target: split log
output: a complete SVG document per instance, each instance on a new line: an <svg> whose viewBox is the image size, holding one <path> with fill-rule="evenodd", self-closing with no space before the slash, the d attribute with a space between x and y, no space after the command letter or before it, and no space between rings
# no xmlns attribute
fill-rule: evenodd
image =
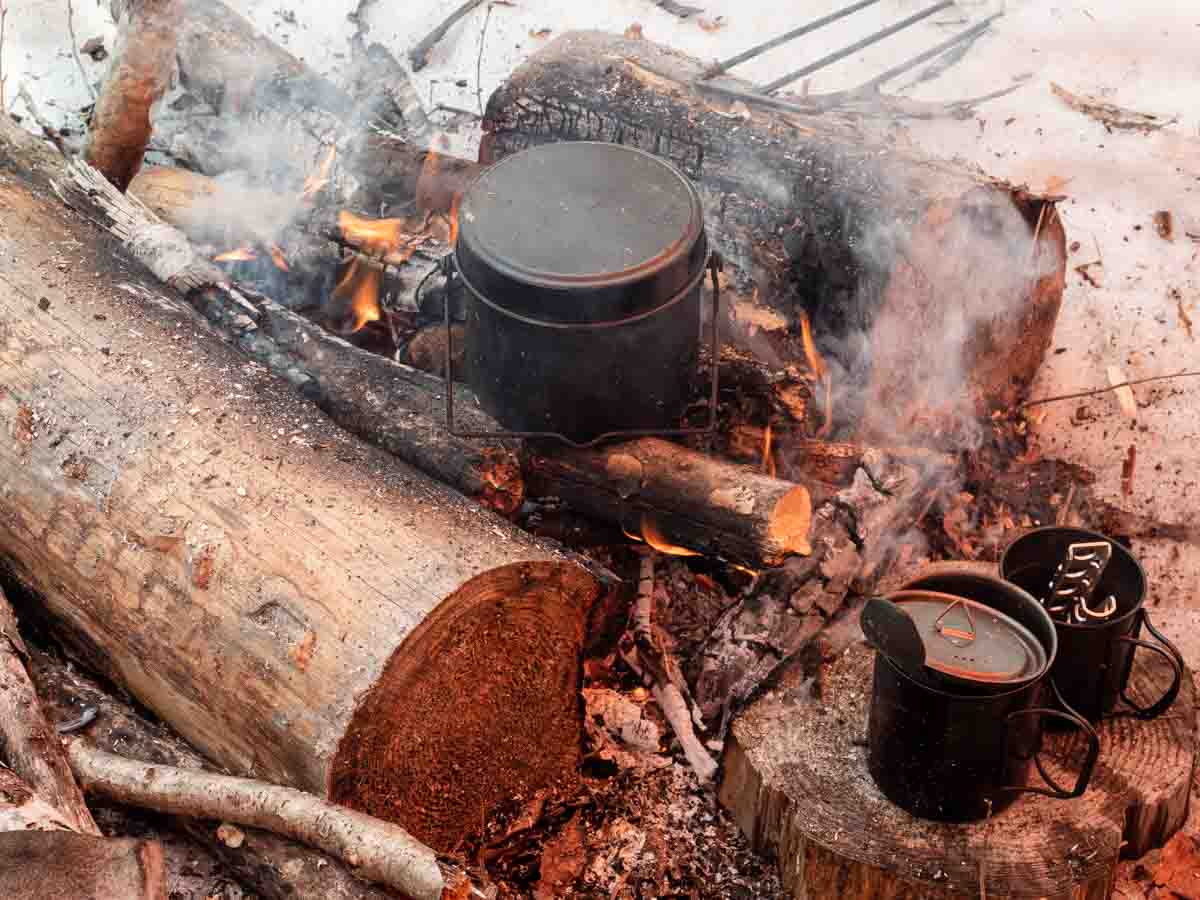
<svg viewBox="0 0 1200 900"><path fill-rule="evenodd" d="M867 404L863 434L885 443L934 438L963 414L970 418L1017 402L1032 381L1050 342L1064 287L1065 236L1052 202L957 166L898 149L833 114L807 116L732 109L691 87L706 68L700 61L653 43L596 32L572 32L555 39L514 72L488 101L481 161L490 162L534 144L566 140L612 141L639 147L676 163L701 188L709 233L728 263L755 282L761 299L786 317L795 333L800 310L808 313L823 351L840 365L841 388L865 387L871 372L890 404ZM931 248L950 245L960 256L939 266ZM863 410L850 405L835 413L843 423L858 423ZM844 390L848 403L865 403L866 391ZM746 87L745 83L723 75L715 83ZM933 365L945 376L929 382Z"/></svg>
<svg viewBox="0 0 1200 900"><path fill-rule="evenodd" d="M874 652L860 641L827 663L812 681L794 665L735 722L725 749L720 799L758 850L778 853L789 896L938 898L1033 896L1071 900L1100 900L1110 895L1118 856L1137 856L1166 841L1184 822L1196 751L1195 688L1188 672L1177 704L1181 713L1146 722L1128 718L1106 720L1098 728L1104 750L1086 794L1073 802L1028 795L990 820L958 826L916 819L885 800L866 772L865 734ZM1061 784L1072 783L1084 748L1073 732L1047 732L1043 755L1049 773ZM1131 688L1138 698L1159 697L1172 672L1155 658L1136 674Z"/></svg>
<svg viewBox="0 0 1200 900"><path fill-rule="evenodd" d="M78 653L173 726L206 755L232 772L289 784L399 824L436 849L447 850L481 825L496 802L575 777L580 754L579 655L584 617L599 584L574 558L535 539L397 460L346 435L281 381L251 364L202 325L175 291L154 282L120 246L50 198L12 180L0 187L5 214L0 257L0 548L19 580L37 592ZM54 166L31 150L31 167ZM81 193L78 208L101 217Z"/></svg>
<svg viewBox="0 0 1200 900"><path fill-rule="evenodd" d="M120 17L121 27L111 67L93 112L83 156L120 190L124 191L140 167L151 135L151 109L165 91L174 68L177 29L183 13L183 0L130 0L125 16Z"/></svg>
<svg viewBox="0 0 1200 900"><path fill-rule="evenodd" d="M340 860L291 840L260 829L243 828L243 842L233 848L217 835L218 823L185 816L172 817L175 825L219 858L244 887L266 900L392 900L394 894L356 878ZM91 679L53 655L35 650L31 659L32 674L46 706L64 720L76 717L81 709L97 711L94 719L84 732L88 741L105 751L141 761L199 771L209 767L203 758L165 726L151 722L103 690Z"/></svg>
<svg viewBox="0 0 1200 900"><path fill-rule="evenodd" d="M0 591L0 759L42 799L58 811L74 832L99 836L100 832L89 811L64 755L57 734L47 721L25 666L29 656L17 629L17 620L2 590Z"/></svg>
<svg viewBox="0 0 1200 900"><path fill-rule="evenodd" d="M78 900L83 897L98 900L167 900L166 870L162 848L157 842L137 839L104 839L97 834L75 834L72 823L32 791L13 771L0 765L0 895L11 900Z"/></svg>

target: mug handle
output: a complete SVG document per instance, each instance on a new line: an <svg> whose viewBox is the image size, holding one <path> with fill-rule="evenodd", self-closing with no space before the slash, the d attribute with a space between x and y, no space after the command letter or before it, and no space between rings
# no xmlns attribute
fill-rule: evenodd
<svg viewBox="0 0 1200 900"><path fill-rule="evenodd" d="M1039 794L1056 799L1071 799L1081 796L1089 785L1100 751L1100 738L1094 728L1080 715L1072 711L1062 699L1056 686L1052 681L1050 685L1056 701L1061 704L1062 709L1037 707L1018 710L1008 715L1005 720L1010 722L1016 717L1024 715L1037 715L1054 717L1068 722L1074 725L1087 736L1089 745L1082 768L1074 786L1071 790L1064 789L1055 782L1046 771L1040 759L1041 739L1040 733L1038 740L1038 751L1033 755L1037 770L1049 788L1026 786L1010 786L1005 789L1018 792Z"/></svg>
<svg viewBox="0 0 1200 900"><path fill-rule="evenodd" d="M1147 707L1141 707L1130 698L1123 686L1120 697L1133 709L1136 718L1143 720L1153 719L1165 712L1175 701L1181 688L1183 665L1181 655L1173 643L1154 627L1144 608L1141 612L1142 622L1158 643L1126 636L1117 639L1133 646L1129 665L1131 669L1137 648L1145 648L1164 657L1173 669L1173 682L1160 699Z"/></svg>

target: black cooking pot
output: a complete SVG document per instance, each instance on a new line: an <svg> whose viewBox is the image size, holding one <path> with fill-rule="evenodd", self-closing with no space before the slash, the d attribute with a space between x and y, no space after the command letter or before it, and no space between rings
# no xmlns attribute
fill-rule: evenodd
<svg viewBox="0 0 1200 900"><path fill-rule="evenodd" d="M690 400L697 370L702 283L711 261L699 195L689 180L672 165L644 151L609 143L569 142L533 147L504 159L483 172L466 191L460 205L454 266L465 291L464 377L486 410L508 431L525 436L556 436L581 445L614 435L688 433L679 423ZM717 316L714 309L711 335L715 349Z"/></svg>
<svg viewBox="0 0 1200 900"><path fill-rule="evenodd" d="M1030 530L1011 543L1000 559L1000 575L1038 598L1048 590L1057 567L1073 543L1109 542L1113 552L1092 592L1096 598L1115 598L1116 612L1104 620L1082 624L1054 620L1060 650L1052 668L1052 677L1067 704L1094 723L1114 711L1119 699L1123 699L1137 718L1152 719L1169 709L1179 693L1183 670L1182 657L1172 643L1153 626L1143 604L1147 593L1146 575L1135 557L1124 547L1101 534L1077 528L1050 526ZM1159 655L1172 668L1173 678L1158 700L1144 707L1128 697L1126 689L1138 647ZM1139 638L1143 624L1155 642Z"/></svg>
<svg viewBox="0 0 1200 900"><path fill-rule="evenodd" d="M1013 803L1021 793L1036 793L1064 800L1079 796L1086 790L1099 752L1099 737L1079 715L1045 705L1048 692L1053 700L1054 689L1046 678L1058 648L1052 621L1039 603L1025 591L998 578L967 569L958 571L943 569L908 582L901 593L933 591L970 600L999 612L1041 643L1038 670L1010 678L1007 685L995 683L994 653L980 646L981 678L972 678L969 658L962 656L952 671L909 673L882 654L876 654L868 728L868 769L875 783L891 801L916 816L940 821L972 821L996 814ZM1038 758L1043 722L1046 718L1063 720L1084 732L1090 742L1087 755L1073 788L1063 788L1048 777ZM1047 787L1030 785L1031 767L1036 765Z"/></svg>

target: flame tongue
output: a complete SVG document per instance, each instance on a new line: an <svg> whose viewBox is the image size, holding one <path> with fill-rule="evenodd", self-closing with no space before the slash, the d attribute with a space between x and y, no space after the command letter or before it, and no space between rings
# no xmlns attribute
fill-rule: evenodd
<svg viewBox="0 0 1200 900"><path fill-rule="evenodd" d="M343 209L338 216L339 227L344 238L362 252L387 258L388 263L397 263L406 260L415 250L418 244L428 236L424 231L412 235L405 230L406 220L398 218L374 219L360 216Z"/></svg>
<svg viewBox="0 0 1200 900"><path fill-rule="evenodd" d="M344 329L346 333L353 333L362 329L367 323L381 320L383 314L379 301L382 278L382 270L361 257L355 257L333 291L333 298L341 304L347 304L350 310L349 323Z"/></svg>
<svg viewBox="0 0 1200 900"><path fill-rule="evenodd" d="M243 246L213 257L214 261L219 262L251 261L257 259L257 254L255 250L248 246Z"/></svg>
<svg viewBox="0 0 1200 900"><path fill-rule="evenodd" d="M307 177L303 186L302 199L309 200L328 184L333 164L336 158L336 145L331 145L326 154L316 173Z"/></svg>
<svg viewBox="0 0 1200 900"><path fill-rule="evenodd" d="M643 513L640 522L641 538L645 543L658 552L669 555L688 557L695 557L702 556L702 554L688 548L672 544L664 535L655 521L648 513Z"/></svg>

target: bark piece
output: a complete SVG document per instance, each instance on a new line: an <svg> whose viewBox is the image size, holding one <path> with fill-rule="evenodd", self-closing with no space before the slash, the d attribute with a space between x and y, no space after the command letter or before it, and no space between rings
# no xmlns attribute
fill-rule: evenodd
<svg viewBox="0 0 1200 900"><path fill-rule="evenodd" d="M0 832L0 896L16 900L167 900L167 873L162 848L157 842L135 839L110 839L62 831Z"/></svg>
<svg viewBox="0 0 1200 900"><path fill-rule="evenodd" d="M390 900L395 894L356 878L343 862L320 851L260 829L244 828L244 842L235 850L218 837L215 823L184 816L174 818L175 825L220 858L242 885L267 900ZM34 650L30 664L33 676L48 710L54 710L60 720L75 718L80 708L96 711L94 720L83 733L91 744L105 751L149 763L167 765L190 770L201 770L209 767L205 760L166 727L149 721L101 688L93 681L51 654Z"/></svg>
<svg viewBox="0 0 1200 900"><path fill-rule="evenodd" d="M896 344L907 354L922 354L962 373L931 414L942 429L965 411L984 414L1022 398L1048 348L1061 300L1066 252L1061 225L1046 201L958 166L882 145L882 138L834 116L754 112L731 127L731 113L690 87L706 68L697 60L645 40L630 40L598 32L572 32L556 38L515 71L488 102L481 161L490 162L534 144L565 140L603 140L639 147L674 162L701 188L709 234L729 265L756 284L760 299L781 313L798 331L798 310L807 310L823 353L842 368L833 375L843 389L864 385L869 375L893 387L900 407L884 407L885 424L905 422L917 414L926 386L927 366L911 369L882 355ZM967 317L963 329L944 329L946 347L930 348L930 339L903 318L912 305L940 326L958 308L985 313ZM927 248L951 238L972 252L954 265L930 267ZM856 422L861 410L847 406L836 413L842 421ZM929 270L930 285L915 284L912 270ZM841 393L862 403L865 392L847 389ZM890 326L883 327L877 317L891 310ZM723 75L718 82L747 86Z"/></svg>
<svg viewBox="0 0 1200 900"><path fill-rule="evenodd" d="M278 379L253 366L196 320L185 300L155 282L117 245L98 237L91 224L13 181L1 187L6 214L0 270L1 435L9 435L23 403L37 413L27 445L0 439L0 549L21 581L35 589L80 655L175 727L206 755L229 770L295 786L394 821L439 850L451 849L500 800L575 776L580 750L578 676L583 617L599 586L573 557L528 535L387 455L348 436ZM72 478L62 470L69 457L78 466Z"/></svg>
<svg viewBox="0 0 1200 900"><path fill-rule="evenodd" d="M113 63L94 110L83 156L122 192L126 189L141 165L151 133L150 109L164 93L174 67L177 29L182 17L184 0L130 0L123 20Z"/></svg>
<svg viewBox="0 0 1200 900"><path fill-rule="evenodd" d="M25 666L28 655L17 628L17 620L2 590L0 590L0 758L44 801L59 811L72 830L85 834L100 834L68 765L57 734L47 721Z"/></svg>
<svg viewBox="0 0 1200 900"><path fill-rule="evenodd" d="M436 853L396 825L341 807L307 793L259 781L136 761L97 749L81 738L69 743L67 750L72 766L88 792L127 805L175 815L220 819L224 822L264 828L314 846L347 862L363 877L402 892L414 900L441 900L444 889L452 893L456 888L442 872Z"/></svg>
<svg viewBox="0 0 1200 900"><path fill-rule="evenodd" d="M957 826L915 819L885 800L867 775L864 738L874 652L858 642L821 668L819 697L797 664L735 722L725 749L720 798L759 850L779 853L785 886L792 896L956 898L1031 896L1085 900L1110 896L1118 855L1137 856L1166 841L1184 822L1195 752L1194 689L1189 672L1176 707L1181 713L1146 722L1125 718L1106 721L1099 726L1103 752L1088 791L1078 800L1060 801L1029 794L990 821ZM1072 733L1046 733L1047 769L1059 784L1071 783L1084 745ZM1146 661L1132 688L1140 700L1159 696L1171 673L1166 665Z"/></svg>

